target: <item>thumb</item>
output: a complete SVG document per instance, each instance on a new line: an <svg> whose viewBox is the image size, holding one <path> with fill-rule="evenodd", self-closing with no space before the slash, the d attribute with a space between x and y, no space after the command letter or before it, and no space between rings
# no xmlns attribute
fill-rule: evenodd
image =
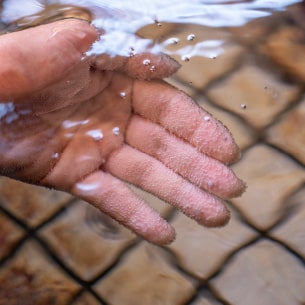
<svg viewBox="0 0 305 305"><path fill-rule="evenodd" d="M85 21L75 20L70 19L56 22L28 29L18 32L11 33L0 36L0 101L10 101L25 96L41 89L58 81L70 72L80 61L83 55L97 38L98 34L96 30Z"/></svg>

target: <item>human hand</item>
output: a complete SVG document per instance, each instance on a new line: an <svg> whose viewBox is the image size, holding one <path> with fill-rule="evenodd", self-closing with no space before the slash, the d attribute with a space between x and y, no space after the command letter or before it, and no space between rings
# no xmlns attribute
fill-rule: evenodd
<svg viewBox="0 0 305 305"><path fill-rule="evenodd" d="M96 31L84 21L66 20L0 36L0 96L2 103L0 107L0 174L16 179L69 192L87 201L149 241L158 244L167 244L175 238L174 229L140 198L132 192L125 182L131 183L155 195L176 207L199 223L209 227L225 225L230 215L222 200L240 195L244 189L244 185L225 164L235 161L239 155L239 150L227 129L222 124L200 108L185 94L161 80L144 81L152 76L159 78L169 75L177 69L176 63L165 56L157 56L146 54L128 58L112 58L107 64L107 71L102 69L106 58L90 58L82 60L83 54L97 37ZM148 59L155 68L153 72L143 64L143 59Z"/></svg>

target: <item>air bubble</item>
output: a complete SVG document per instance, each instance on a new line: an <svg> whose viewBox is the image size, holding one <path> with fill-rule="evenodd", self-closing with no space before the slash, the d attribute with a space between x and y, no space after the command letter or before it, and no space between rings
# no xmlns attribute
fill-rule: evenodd
<svg viewBox="0 0 305 305"><path fill-rule="evenodd" d="M204 116L203 120L207 122L209 122L211 118L209 117L211 116Z"/></svg>
<svg viewBox="0 0 305 305"><path fill-rule="evenodd" d="M247 107L247 105L246 104L242 104L239 106L243 109L246 109Z"/></svg>
<svg viewBox="0 0 305 305"><path fill-rule="evenodd" d="M103 136L103 134L101 130L97 129L98 130L91 130L85 133L90 137L92 138L96 141L98 141L102 140Z"/></svg>
<svg viewBox="0 0 305 305"><path fill-rule="evenodd" d="M53 153L52 158L53 159L58 159L59 157L59 153Z"/></svg>
<svg viewBox="0 0 305 305"><path fill-rule="evenodd" d="M182 60L186 62L190 61L190 57L186 55L185 55L181 57Z"/></svg>
<svg viewBox="0 0 305 305"><path fill-rule="evenodd" d="M145 59L144 61L143 59L143 63L145 66L149 66L151 63L151 61L149 59Z"/></svg>
<svg viewBox="0 0 305 305"><path fill-rule="evenodd" d="M191 34L187 36L187 40L189 41L193 41L195 38L195 34Z"/></svg>
<svg viewBox="0 0 305 305"><path fill-rule="evenodd" d="M126 96L126 92L120 92L120 96L123 98L127 97Z"/></svg>
<svg viewBox="0 0 305 305"><path fill-rule="evenodd" d="M178 39L180 38L173 37L175 38L171 38L170 41L171 44L178 44L180 40Z"/></svg>
<svg viewBox="0 0 305 305"><path fill-rule="evenodd" d="M152 65L154 66L151 66L150 71L152 72L156 71L156 66Z"/></svg>
<svg viewBox="0 0 305 305"><path fill-rule="evenodd" d="M119 127L114 127L112 130L113 134L115 135L119 135L120 131Z"/></svg>

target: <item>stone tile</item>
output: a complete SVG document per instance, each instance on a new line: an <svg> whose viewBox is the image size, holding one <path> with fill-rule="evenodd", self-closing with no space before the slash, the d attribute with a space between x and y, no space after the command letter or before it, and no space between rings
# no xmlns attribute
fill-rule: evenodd
<svg viewBox="0 0 305 305"><path fill-rule="evenodd" d="M237 253L230 263L220 275L213 280L212 284L218 293L231 304L238 305L268 305L272 304L283 305L297 305L304 304L305 300L305 272L304 265L296 258L288 252L281 246L275 243L265 240L263 240Z"/></svg>
<svg viewBox="0 0 305 305"><path fill-rule="evenodd" d="M293 156L304 164L305 164L305 130L304 126L305 118L305 98L297 107L284 114L280 120L276 124L269 128L266 134L267 141L279 147Z"/></svg>
<svg viewBox="0 0 305 305"><path fill-rule="evenodd" d="M75 300L71 305L103 305L100 302L89 293L83 293L80 297Z"/></svg>
<svg viewBox="0 0 305 305"><path fill-rule="evenodd" d="M286 200L286 213L287 215L283 222L274 229L270 234L274 237L292 248L305 259L305 242L304 244L305 236L304 228L305 218L305 186L302 189L291 197Z"/></svg>
<svg viewBox="0 0 305 305"><path fill-rule="evenodd" d="M18 226L5 215L1 212L0 213L0 260L2 259L9 254L11 250L25 234L25 232Z"/></svg>
<svg viewBox="0 0 305 305"><path fill-rule="evenodd" d="M304 30L298 27L292 26L286 26L282 27L270 37L262 47L261 52L268 56L272 60L287 73L294 76L301 81L305 82L305 59L304 55L305 51L305 43L304 45L305 37Z"/></svg>
<svg viewBox="0 0 305 305"><path fill-rule="evenodd" d="M243 149L251 145L256 141L255 132L235 115L216 107L210 103L209 104L203 96L197 100L198 104L204 109L209 112L215 117L221 121L230 131L239 147Z"/></svg>
<svg viewBox="0 0 305 305"><path fill-rule="evenodd" d="M55 220L40 231L39 235L44 238L59 258L77 274L81 278L88 281L93 279L106 269L116 260L120 253L135 237L125 229L107 216L103 214L93 207L82 201L79 201L71 206Z"/></svg>
<svg viewBox="0 0 305 305"><path fill-rule="evenodd" d="M305 173L304 168L297 164L287 156L265 145L259 144L245 152L242 161L233 166L233 169L239 177L245 181L248 185L246 192L240 198L236 198L232 200L234 204L252 224L260 229L265 230L276 223L285 213L284 204L284 199L297 189L305 179Z"/></svg>
<svg viewBox="0 0 305 305"><path fill-rule="evenodd" d="M208 91L208 95L213 102L229 111L237 114L244 119L251 125L256 128L262 128L271 123L277 115L298 97L300 91L298 86L291 84L286 84L275 78L275 76L264 70L251 64L252 65L243 65L240 69L236 71L227 78L211 87Z"/></svg>
<svg viewBox="0 0 305 305"><path fill-rule="evenodd" d="M230 32L234 35L234 39L246 44L247 45L256 45L260 40L265 38L265 37L269 32L275 24L275 18L260 18L251 21L242 26L229 28Z"/></svg>
<svg viewBox="0 0 305 305"><path fill-rule="evenodd" d="M47 257L43 249L34 241L29 241L19 250L17 255L13 257L1 268L0 279L0 304L21 305L54 305L52 304L68 305L71 299L80 288L77 284L51 261Z"/></svg>
<svg viewBox="0 0 305 305"><path fill-rule="evenodd" d="M177 231L177 239L169 247L175 254L180 265L189 272L202 279L206 279L219 269L227 257L233 252L247 242L256 237L256 233L238 220L238 216L234 213L232 213L232 218L228 225L222 228L211 229L200 226L192 220L182 214L179 214L172 223Z"/></svg>
<svg viewBox="0 0 305 305"><path fill-rule="evenodd" d="M63 192L59 192L36 186L27 184L17 181L2 177L0 179L0 204L29 226L34 227L40 224L46 220L58 210L69 202L73 197Z"/></svg>
<svg viewBox="0 0 305 305"><path fill-rule="evenodd" d="M145 305L154 305L163 304L161 305L184 304L193 294L195 289L193 283L176 269L170 263L166 253L162 249L144 242L138 247L130 252L112 272L98 282L95 289L100 296L109 304L122 305L134 305L138 304Z"/></svg>
<svg viewBox="0 0 305 305"><path fill-rule="evenodd" d="M192 302L191 301L190 305L223 305L217 301L209 292L205 291L204 292L200 292L199 296Z"/></svg>
<svg viewBox="0 0 305 305"><path fill-rule="evenodd" d="M172 44L168 45L165 52L178 61L182 66L174 76L198 89L202 89L210 82L218 78L231 69L235 64L243 51L243 48L238 45L233 43L231 39L232 35L227 31L222 29L211 28L195 25L182 25L175 30L177 31L171 33L171 38L175 38L180 41L176 44ZM190 41L186 38L191 34L195 34L195 38ZM185 57L191 60L183 60Z"/></svg>

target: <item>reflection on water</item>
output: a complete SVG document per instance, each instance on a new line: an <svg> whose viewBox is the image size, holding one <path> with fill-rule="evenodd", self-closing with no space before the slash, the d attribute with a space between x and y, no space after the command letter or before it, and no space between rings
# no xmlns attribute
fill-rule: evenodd
<svg viewBox="0 0 305 305"><path fill-rule="evenodd" d="M151 52L165 51L168 43L177 43L174 37L168 37L167 42L160 45L159 40L141 39L134 35L142 28L149 25L153 26L152 31L160 33L160 37L163 32L157 29L165 24L195 24L212 27L241 26L251 20L272 15L276 11L282 10L287 6L301 1L297 0L267 1L263 0L243 1L228 1L194 0L185 2L180 0L166 1L161 0L147 1L136 0L130 1L80 0L28 0L21 6L19 0L4 0L1 18L3 31L11 31L62 18L74 17L91 20L96 27L106 30L100 41L96 43L89 54L100 54L107 53L113 55L130 55L131 48L137 52L141 52L149 48ZM211 53L216 53L220 42L216 42L216 46L211 42L198 42L185 52L192 54L205 50L208 57L212 47L216 50ZM184 54L184 59L190 56Z"/></svg>

